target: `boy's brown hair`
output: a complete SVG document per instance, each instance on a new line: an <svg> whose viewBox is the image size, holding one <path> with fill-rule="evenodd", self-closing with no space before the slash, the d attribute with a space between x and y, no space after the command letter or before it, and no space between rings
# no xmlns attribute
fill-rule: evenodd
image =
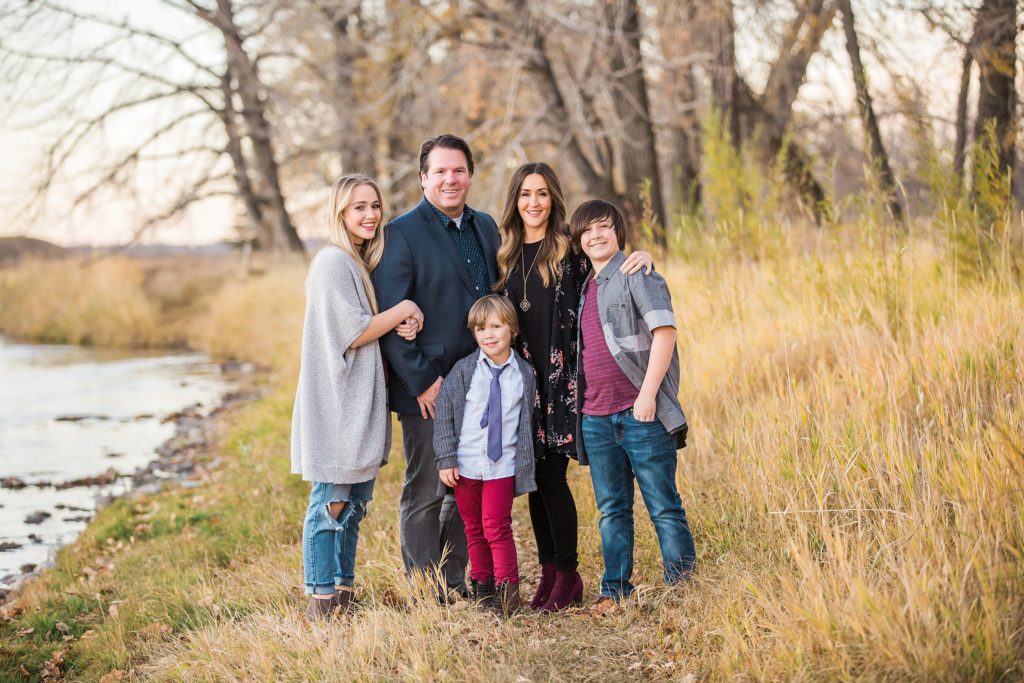
<svg viewBox="0 0 1024 683"><path fill-rule="evenodd" d="M574 212L570 221L570 236L575 247L580 247L582 235L591 223L604 219L610 219L616 234L619 250L624 249L628 238L628 227L624 216L617 206L607 201L600 199L595 199L584 202Z"/></svg>
<svg viewBox="0 0 1024 683"><path fill-rule="evenodd" d="M519 333L519 322L514 306L510 300L503 295L489 294L478 299L471 307L468 314L468 328L472 331L485 326L487 320L492 314L496 315L501 322L509 326L513 338Z"/></svg>

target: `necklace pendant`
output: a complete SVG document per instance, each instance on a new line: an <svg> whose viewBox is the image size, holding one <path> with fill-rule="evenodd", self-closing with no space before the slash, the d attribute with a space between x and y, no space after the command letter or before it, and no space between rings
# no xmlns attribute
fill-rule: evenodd
<svg viewBox="0 0 1024 683"><path fill-rule="evenodd" d="M527 312L531 305L529 301L525 298L520 302L519 307L523 312Z"/></svg>

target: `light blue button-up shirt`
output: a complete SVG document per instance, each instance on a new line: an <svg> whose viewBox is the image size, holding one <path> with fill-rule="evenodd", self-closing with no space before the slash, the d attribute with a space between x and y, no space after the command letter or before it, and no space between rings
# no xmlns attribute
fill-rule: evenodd
<svg viewBox="0 0 1024 683"><path fill-rule="evenodd" d="M514 476L518 425L523 399L523 383L522 376L512 353L503 365L508 367L499 375L502 409L501 423L502 433L502 456L496 461L491 461L487 454L487 427L480 428L480 423L489 398L492 376L490 367L503 367L492 362L481 349L467 395L457 454L459 476L484 481Z"/></svg>

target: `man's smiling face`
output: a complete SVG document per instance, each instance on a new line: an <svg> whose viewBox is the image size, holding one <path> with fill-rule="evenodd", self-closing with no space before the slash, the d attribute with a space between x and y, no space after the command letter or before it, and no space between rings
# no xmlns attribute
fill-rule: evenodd
<svg viewBox="0 0 1024 683"><path fill-rule="evenodd" d="M455 218L462 215L472 181L472 176L469 171L467 158L461 150L441 147L435 147L427 156L427 171L421 174L421 181L425 197L434 206L450 217Z"/></svg>

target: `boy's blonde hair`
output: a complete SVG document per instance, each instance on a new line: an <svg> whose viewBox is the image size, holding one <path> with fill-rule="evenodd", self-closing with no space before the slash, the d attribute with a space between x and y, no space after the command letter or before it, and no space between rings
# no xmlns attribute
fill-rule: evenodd
<svg viewBox="0 0 1024 683"><path fill-rule="evenodd" d="M472 331L485 326L487 320L492 314L496 315L501 322L509 326L513 337L519 333L519 321L513 304L506 296L495 294L490 294L482 297L473 304L468 313L468 328Z"/></svg>

